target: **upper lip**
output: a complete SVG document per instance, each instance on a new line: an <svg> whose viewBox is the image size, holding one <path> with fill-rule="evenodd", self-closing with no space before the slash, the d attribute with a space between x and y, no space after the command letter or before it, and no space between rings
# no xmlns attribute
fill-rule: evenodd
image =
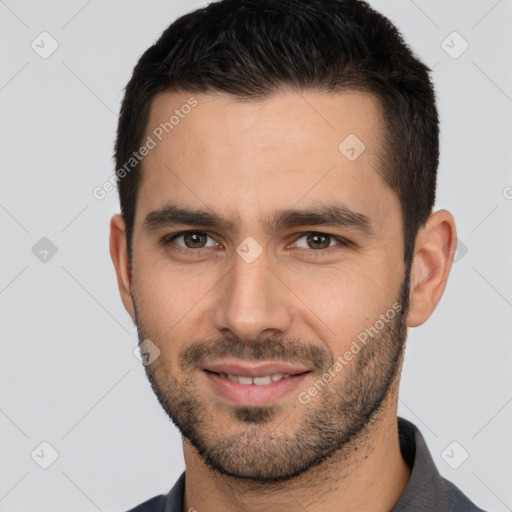
<svg viewBox="0 0 512 512"><path fill-rule="evenodd" d="M245 362L217 362L205 365L204 370L216 373L240 376L253 378L258 377L277 374L287 374L294 375L304 373L310 371L310 368L295 364L283 362L251 363Z"/></svg>

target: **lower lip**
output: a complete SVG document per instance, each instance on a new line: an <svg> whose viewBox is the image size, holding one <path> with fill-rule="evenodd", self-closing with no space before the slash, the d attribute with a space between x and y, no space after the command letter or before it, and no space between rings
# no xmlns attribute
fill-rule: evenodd
<svg viewBox="0 0 512 512"><path fill-rule="evenodd" d="M231 381L227 378L215 373L204 371L206 376L212 384L215 390L230 401L241 406L262 406L271 404L295 390L304 379L308 376L310 372L290 376L266 385L258 385L252 384L246 385Z"/></svg>

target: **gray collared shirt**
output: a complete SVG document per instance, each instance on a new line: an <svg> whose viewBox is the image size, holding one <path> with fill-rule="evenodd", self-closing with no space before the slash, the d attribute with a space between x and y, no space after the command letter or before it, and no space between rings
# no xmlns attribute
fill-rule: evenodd
<svg viewBox="0 0 512 512"><path fill-rule="evenodd" d="M402 418L398 418L399 439L402 456L411 469L411 476L404 492L391 512L485 512L470 501L454 484L442 477L436 467L422 435L415 425ZM155 497L128 512L184 512L185 471L177 481L168 494Z"/></svg>

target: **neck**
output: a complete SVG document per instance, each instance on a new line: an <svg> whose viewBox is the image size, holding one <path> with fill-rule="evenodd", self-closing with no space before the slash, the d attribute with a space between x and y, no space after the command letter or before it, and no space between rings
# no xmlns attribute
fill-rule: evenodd
<svg viewBox="0 0 512 512"><path fill-rule="evenodd" d="M196 450L188 441L183 442L186 468L185 501L184 510L211 512L222 510L228 512L249 512L285 508L288 512L318 511L327 512L334 511L349 512L356 511L389 512L397 502L404 491L410 476L410 469L402 458L399 444L396 409L397 395L387 397L395 404L383 404L380 415L371 422L366 431L328 459L300 476L285 482L263 484L218 474L206 466Z"/></svg>

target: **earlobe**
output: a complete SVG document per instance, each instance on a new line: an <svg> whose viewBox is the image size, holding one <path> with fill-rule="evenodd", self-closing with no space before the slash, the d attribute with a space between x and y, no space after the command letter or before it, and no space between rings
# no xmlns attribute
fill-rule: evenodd
<svg viewBox="0 0 512 512"><path fill-rule="evenodd" d="M131 271L128 259L128 255L126 239L125 223L121 215L117 214L111 218L110 227L110 241L109 239L110 254L115 268L119 290L124 307L130 315L133 321L135 320L133 303L130 291L131 289Z"/></svg>
<svg viewBox="0 0 512 512"><path fill-rule="evenodd" d="M407 325L412 328L423 324L431 315L438 303L444 291L448 279L456 249L456 231L454 219L450 212L444 210L440 210L431 214L424 227L420 228L416 240L414 257L411 270L411 284Z"/></svg>

